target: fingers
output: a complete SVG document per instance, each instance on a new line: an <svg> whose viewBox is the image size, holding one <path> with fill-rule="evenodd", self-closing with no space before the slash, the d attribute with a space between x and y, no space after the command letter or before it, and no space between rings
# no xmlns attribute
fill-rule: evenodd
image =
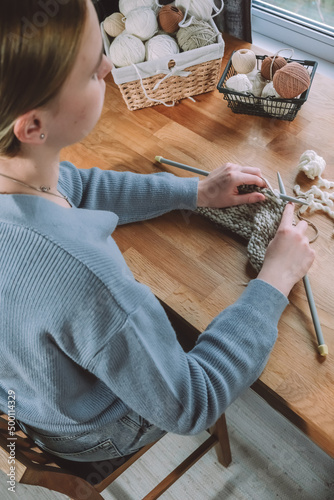
<svg viewBox="0 0 334 500"><path fill-rule="evenodd" d="M295 230L303 234L305 233L308 227L308 225L306 221L300 221L296 224L294 220L294 204L290 202L286 205L281 219L280 228L282 229L286 227L291 227L291 225L295 226Z"/></svg>
<svg viewBox="0 0 334 500"><path fill-rule="evenodd" d="M265 201L265 197L262 193L256 192L252 192L254 193L240 194L236 195L234 205L249 204Z"/></svg>
<svg viewBox="0 0 334 500"><path fill-rule="evenodd" d="M236 185L240 185L244 184L249 185L255 185L259 187L265 187L266 183L262 177L261 169L255 167L245 166L233 164L227 164L227 168L230 170L230 174L234 173L234 182Z"/></svg>
<svg viewBox="0 0 334 500"><path fill-rule="evenodd" d="M255 167L246 166L242 166L240 171L246 180L242 183L247 184L254 184L260 187L266 187L266 183L262 177L262 173L260 169ZM247 180L246 176L248 176L248 180Z"/></svg>
<svg viewBox="0 0 334 500"><path fill-rule="evenodd" d="M288 202L283 212L280 225L281 228L286 227L288 227L292 225L294 221L294 204L290 202Z"/></svg>

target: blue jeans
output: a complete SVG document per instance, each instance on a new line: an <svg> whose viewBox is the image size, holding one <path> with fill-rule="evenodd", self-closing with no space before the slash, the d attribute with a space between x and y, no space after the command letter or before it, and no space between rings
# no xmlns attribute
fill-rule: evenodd
<svg viewBox="0 0 334 500"><path fill-rule="evenodd" d="M18 422L23 431L32 438L34 442L44 450L52 454L65 459L81 462L85 462L106 460L123 457L132 453L138 450L142 447L155 441L162 437L166 433L132 411L114 423L111 423L99 428L89 431L85 431L74 434L68 434L56 435L39 430L22 423Z"/></svg>

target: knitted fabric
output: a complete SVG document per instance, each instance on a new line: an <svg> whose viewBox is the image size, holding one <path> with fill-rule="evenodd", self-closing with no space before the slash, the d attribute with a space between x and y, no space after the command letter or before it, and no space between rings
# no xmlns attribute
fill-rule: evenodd
<svg viewBox="0 0 334 500"><path fill-rule="evenodd" d="M266 251L268 245L275 235L286 203L278 198L274 197L271 191L267 189L261 189L254 186L240 186L238 189L241 194L256 191L262 192L266 197L265 201L256 203L234 206L221 209L207 208L198 208L196 212L208 218L223 228L228 229L242 237L248 241L247 250L247 254L250 262L254 269L259 272L262 266Z"/></svg>

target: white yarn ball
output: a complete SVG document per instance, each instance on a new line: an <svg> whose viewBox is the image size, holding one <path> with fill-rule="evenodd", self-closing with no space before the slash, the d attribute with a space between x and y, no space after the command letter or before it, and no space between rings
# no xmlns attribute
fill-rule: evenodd
<svg viewBox="0 0 334 500"><path fill-rule="evenodd" d="M119 11L126 17L128 16L129 12L137 8L142 7L146 7L153 8L155 5L155 0L119 0Z"/></svg>
<svg viewBox="0 0 334 500"><path fill-rule="evenodd" d="M271 81L266 84L262 92L261 97L267 99L267 101L263 100L262 103L264 110L269 114L275 116L280 116L285 115L289 112L293 105L291 104L278 101L275 101L275 98L282 98L277 92L273 86L273 82Z"/></svg>
<svg viewBox="0 0 334 500"><path fill-rule="evenodd" d="M141 7L131 11L128 16L125 22L125 28L127 32L138 37L143 41L147 40L153 36L158 30L158 23L157 18L154 12L151 8L145 7Z"/></svg>
<svg viewBox="0 0 334 500"><path fill-rule="evenodd" d="M251 91L254 96L260 97L262 94L264 88L268 82L262 75L260 71L258 71L254 77L252 83L252 91Z"/></svg>
<svg viewBox="0 0 334 500"><path fill-rule="evenodd" d="M233 66L237 73L246 74L251 72L255 68L256 64L256 57L255 53L251 50L247 49L240 49L233 53L231 61Z"/></svg>
<svg viewBox="0 0 334 500"><path fill-rule="evenodd" d="M238 74L229 78L226 82L226 87L232 90L234 90L240 92L246 92L251 91L252 87L252 85L248 77L244 74Z"/></svg>
<svg viewBox="0 0 334 500"><path fill-rule="evenodd" d="M238 74L229 78L226 82L226 87L230 89L241 93L245 93L251 91L252 85L248 77L244 74ZM232 93L229 97L231 100L241 102L253 104L254 102L254 97L244 97L237 95L232 95Z"/></svg>
<svg viewBox="0 0 334 500"><path fill-rule="evenodd" d="M175 0L175 6L184 12L187 11L189 16L194 16L196 19L201 20L208 21L211 17L212 12L214 4L214 0Z"/></svg>
<svg viewBox="0 0 334 500"><path fill-rule="evenodd" d="M123 32L114 39L110 46L110 56L112 61L114 65L118 67L122 67L142 62L145 60L145 48L144 44L140 39L133 35Z"/></svg>
<svg viewBox="0 0 334 500"><path fill-rule="evenodd" d="M279 98L281 97L277 92L273 86L272 80L264 86L261 96L261 97L265 98L270 97L274 97Z"/></svg>
<svg viewBox="0 0 334 500"><path fill-rule="evenodd" d="M298 172L304 172L307 177L312 180L316 177L320 177L326 166L326 162L323 157L319 156L315 151L311 150L307 150L299 157Z"/></svg>
<svg viewBox="0 0 334 500"><path fill-rule="evenodd" d="M146 60L150 60L157 59L166 55L175 54L179 52L179 47L175 40L170 36L165 34L161 34L153 37L145 43Z"/></svg>

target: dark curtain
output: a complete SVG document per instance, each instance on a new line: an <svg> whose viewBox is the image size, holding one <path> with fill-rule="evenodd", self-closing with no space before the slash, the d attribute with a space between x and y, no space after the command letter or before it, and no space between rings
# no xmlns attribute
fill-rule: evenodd
<svg viewBox="0 0 334 500"><path fill-rule="evenodd" d="M223 11L218 16L214 17L215 22L219 30L223 33L224 32L251 43L252 42L251 27L251 0L225 0ZM217 6L221 5L220 0L215 2Z"/></svg>
<svg viewBox="0 0 334 500"><path fill-rule="evenodd" d="M224 0L224 9L218 16L214 17L215 22L219 30L223 33L227 33L243 40L251 42L251 0ZM93 0L100 21L104 20L110 14L118 11L119 0ZM160 0L160 5L171 3L170 0ZM221 0L214 0L218 8L221 4Z"/></svg>

